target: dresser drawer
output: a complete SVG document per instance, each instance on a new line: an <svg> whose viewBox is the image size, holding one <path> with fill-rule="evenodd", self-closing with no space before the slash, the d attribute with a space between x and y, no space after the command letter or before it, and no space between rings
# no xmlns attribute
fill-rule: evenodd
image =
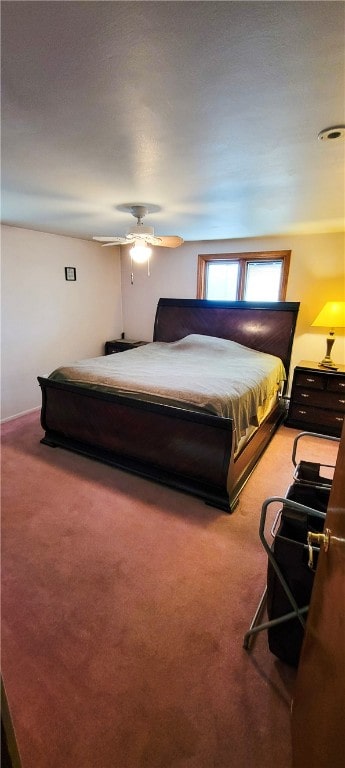
<svg viewBox="0 0 345 768"><path fill-rule="evenodd" d="M336 411L328 411L323 409L306 406L292 405L289 414L289 420L299 423L304 423L316 431L319 426L322 427L329 428L332 433L334 432L341 433L342 426L344 419L344 415Z"/></svg>
<svg viewBox="0 0 345 768"><path fill-rule="evenodd" d="M296 388L294 395L294 402L305 405L318 407L326 409L331 409L344 412L345 410L345 395L340 395L336 392L332 392L329 390L309 390L300 388Z"/></svg>
<svg viewBox="0 0 345 768"><path fill-rule="evenodd" d="M121 341L122 342L107 342L107 353L110 354L117 353L125 351L132 349L134 345L130 343L126 343Z"/></svg>
<svg viewBox="0 0 345 768"><path fill-rule="evenodd" d="M295 382L296 386L304 387L310 389L317 389L323 390L326 386L326 380L324 376L312 373L306 373L296 373L295 378Z"/></svg>
<svg viewBox="0 0 345 768"><path fill-rule="evenodd" d="M344 378L338 377L333 377L328 379L327 384L327 389L330 391L336 392L343 393L343 394L345 398L345 376Z"/></svg>

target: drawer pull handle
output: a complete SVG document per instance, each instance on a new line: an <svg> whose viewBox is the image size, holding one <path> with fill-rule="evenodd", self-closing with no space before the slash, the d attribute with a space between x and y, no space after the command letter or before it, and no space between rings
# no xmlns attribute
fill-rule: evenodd
<svg viewBox="0 0 345 768"><path fill-rule="evenodd" d="M298 410L298 413L302 415L306 415L306 411L304 410Z"/></svg>
<svg viewBox="0 0 345 768"><path fill-rule="evenodd" d="M339 403L344 404L345 404L345 400L343 399L339 399Z"/></svg>
<svg viewBox="0 0 345 768"><path fill-rule="evenodd" d="M339 387L345 388L345 383L341 382L339 382Z"/></svg>
<svg viewBox="0 0 345 768"><path fill-rule="evenodd" d="M343 417L336 417L336 418L335 420L340 422L342 423L344 419Z"/></svg>
<svg viewBox="0 0 345 768"><path fill-rule="evenodd" d="M315 381L315 379L313 378L308 378L307 376L307 382L312 383L316 382Z"/></svg>
<svg viewBox="0 0 345 768"><path fill-rule="evenodd" d="M301 396L305 398L309 398L310 396L310 395L305 393L301 393Z"/></svg>

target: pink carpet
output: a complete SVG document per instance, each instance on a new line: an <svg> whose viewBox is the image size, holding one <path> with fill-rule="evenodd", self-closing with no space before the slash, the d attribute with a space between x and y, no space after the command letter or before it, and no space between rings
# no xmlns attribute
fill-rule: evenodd
<svg viewBox="0 0 345 768"><path fill-rule="evenodd" d="M266 582L266 557L257 535L261 503L267 496L284 494L292 478L291 446L297 432L281 426L243 492L238 507L232 515L213 509L196 499L77 455L39 444L42 434L37 413L4 425L2 445L2 672L24 768L291 768L290 731L290 703L296 671L276 659L268 650L266 632L261 632L249 654L241 645ZM334 444L326 443L332 456Z"/></svg>

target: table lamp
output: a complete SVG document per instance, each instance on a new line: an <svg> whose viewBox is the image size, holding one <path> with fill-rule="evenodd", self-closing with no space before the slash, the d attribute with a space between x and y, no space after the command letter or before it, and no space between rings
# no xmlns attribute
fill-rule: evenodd
<svg viewBox="0 0 345 768"><path fill-rule="evenodd" d="M334 328L345 328L345 301L326 302L326 303L311 325L313 326L329 328L329 334L326 340L327 347L325 356L319 365L326 368L337 369L337 367L331 358L331 352L335 340L334 335Z"/></svg>

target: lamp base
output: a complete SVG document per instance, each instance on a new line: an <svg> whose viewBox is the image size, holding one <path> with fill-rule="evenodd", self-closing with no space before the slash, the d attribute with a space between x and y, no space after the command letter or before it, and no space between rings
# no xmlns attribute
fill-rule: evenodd
<svg viewBox="0 0 345 768"><path fill-rule="evenodd" d="M338 370L338 366L335 365L332 360L327 361L326 359L317 364L320 367L325 368L333 370Z"/></svg>
<svg viewBox="0 0 345 768"><path fill-rule="evenodd" d="M326 341L326 354L322 361L319 364L320 367L322 367L334 370L339 370L333 361L330 356L335 339L334 338L334 331L330 331L330 333Z"/></svg>

